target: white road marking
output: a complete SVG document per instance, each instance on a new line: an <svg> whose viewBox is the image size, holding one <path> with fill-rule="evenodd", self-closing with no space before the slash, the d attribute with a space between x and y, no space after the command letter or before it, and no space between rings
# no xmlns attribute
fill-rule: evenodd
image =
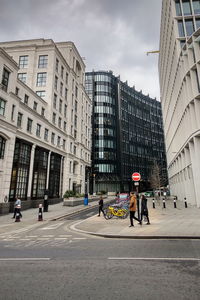
<svg viewBox="0 0 200 300"><path fill-rule="evenodd" d="M41 237L42 238L37 238L37 241L43 241L46 240L44 241L49 240L49 238L45 238Z"/></svg>
<svg viewBox="0 0 200 300"><path fill-rule="evenodd" d="M71 237L73 235L59 235L59 237Z"/></svg>
<svg viewBox="0 0 200 300"><path fill-rule="evenodd" d="M200 261L200 258L178 258L180 257L174 258L166 257L154 258L148 257L150 258L144 257L108 257L109 260L156 260L173 261Z"/></svg>
<svg viewBox="0 0 200 300"><path fill-rule="evenodd" d="M0 258L0 261L46 261L51 260L51 258Z"/></svg>
<svg viewBox="0 0 200 300"><path fill-rule="evenodd" d="M61 237L59 238L54 238L54 240L67 240L67 238Z"/></svg>
<svg viewBox="0 0 200 300"><path fill-rule="evenodd" d="M54 237L54 235L44 235L41 237L47 238ZM38 237L38 236L37 235L37 237Z"/></svg>
<svg viewBox="0 0 200 300"><path fill-rule="evenodd" d="M53 225L51 225L47 227L42 228L39 230L53 230L58 228L63 224L65 223L63 221L62 223L58 223Z"/></svg>

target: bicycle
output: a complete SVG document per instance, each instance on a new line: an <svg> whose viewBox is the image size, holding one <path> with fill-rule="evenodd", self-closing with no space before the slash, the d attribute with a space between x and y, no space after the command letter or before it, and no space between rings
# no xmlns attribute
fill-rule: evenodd
<svg viewBox="0 0 200 300"><path fill-rule="evenodd" d="M112 205L108 206L106 210L105 211L104 216L106 220L110 219L114 216L116 216L116 217L124 219L127 218L128 214L129 214L129 210L126 208L116 205L114 205L110 206Z"/></svg>

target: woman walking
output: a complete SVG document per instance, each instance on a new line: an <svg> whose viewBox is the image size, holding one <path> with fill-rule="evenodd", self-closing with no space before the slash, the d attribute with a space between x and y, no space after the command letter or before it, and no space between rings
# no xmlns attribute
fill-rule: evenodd
<svg viewBox="0 0 200 300"><path fill-rule="evenodd" d="M137 201L136 196L132 191L130 194L130 203L129 207L130 215L130 223L129 227L130 227L134 226L133 221L133 219L137 220L140 224L140 225L142 224L140 220L139 219L135 217L135 213L137 209Z"/></svg>

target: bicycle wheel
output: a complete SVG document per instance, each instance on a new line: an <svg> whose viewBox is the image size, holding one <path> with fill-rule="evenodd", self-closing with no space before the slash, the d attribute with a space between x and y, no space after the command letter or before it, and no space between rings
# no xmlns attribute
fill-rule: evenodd
<svg viewBox="0 0 200 300"><path fill-rule="evenodd" d="M113 216L112 212L108 209L108 211L107 209L104 215L104 218L107 220L112 218Z"/></svg>
<svg viewBox="0 0 200 300"><path fill-rule="evenodd" d="M126 218L128 217L129 211L125 209L123 209L123 214L121 218L125 219Z"/></svg>

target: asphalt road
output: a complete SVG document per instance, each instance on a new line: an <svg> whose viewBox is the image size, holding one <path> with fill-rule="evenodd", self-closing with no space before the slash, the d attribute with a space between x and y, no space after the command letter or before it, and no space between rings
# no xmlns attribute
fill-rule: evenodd
<svg viewBox="0 0 200 300"><path fill-rule="evenodd" d="M200 290L199 286L200 274L200 240L153 240L105 239L75 232L70 229L70 225L97 212L91 210L86 213L46 224L20 231L13 233L8 232L0 236L0 299L4 300L15 299L39 299L43 300L50 299L75 299L79 300L92 299L150 299L154 300L159 299L182 300L186 299L199 300Z"/></svg>

